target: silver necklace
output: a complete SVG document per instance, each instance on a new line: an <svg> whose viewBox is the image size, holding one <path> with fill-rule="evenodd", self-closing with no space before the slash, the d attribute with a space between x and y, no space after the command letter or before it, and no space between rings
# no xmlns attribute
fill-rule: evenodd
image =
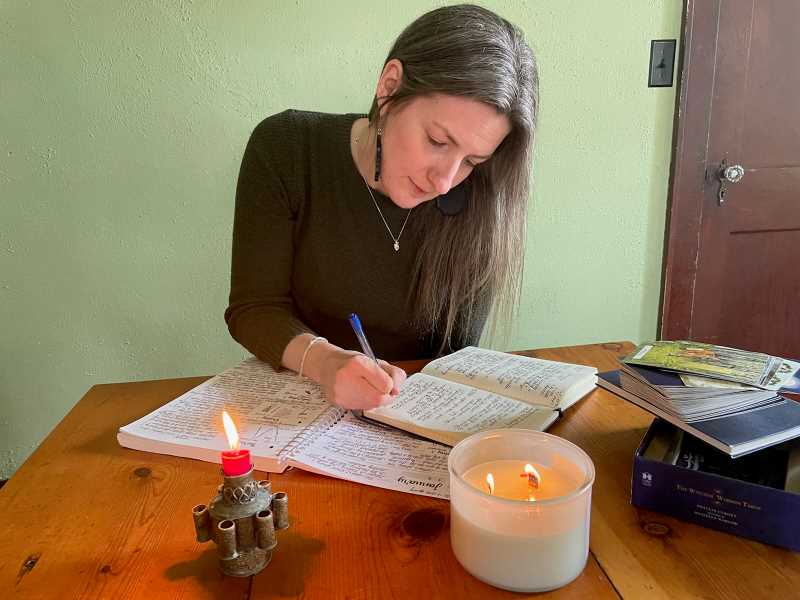
<svg viewBox="0 0 800 600"><path fill-rule="evenodd" d="M370 196L384 224L387 231L394 242L393 246L395 251L399 251L399 242L413 207L409 209L400 231L396 237L393 234L377 202L371 189L366 180L362 177Z"/></svg>

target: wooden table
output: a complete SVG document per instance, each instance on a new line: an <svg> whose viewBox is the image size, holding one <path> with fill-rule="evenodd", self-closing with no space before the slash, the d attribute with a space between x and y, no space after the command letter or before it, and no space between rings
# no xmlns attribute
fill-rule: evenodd
<svg viewBox="0 0 800 600"><path fill-rule="evenodd" d="M278 534L279 545L267 570L249 579L224 578L217 569L214 545L195 543L190 508L209 499L220 481L218 465L128 450L116 445L116 430L205 380L194 378L94 386L0 491L0 598L351 598L484 598L525 596L494 589L474 579L461 568L451 552L448 533L449 505L445 501L378 489L295 470L271 477L274 489L289 492L291 528ZM576 598L782 598L797 597L800 586L800 555L637 509L629 505L632 456L652 418L648 414L599 388L575 406L550 431L580 445L594 460L596 475L592 501L590 556L585 570L571 585L541 597ZM532 351L526 354L610 369L631 344L614 343ZM411 372L421 367L421 362L405 363Z"/></svg>

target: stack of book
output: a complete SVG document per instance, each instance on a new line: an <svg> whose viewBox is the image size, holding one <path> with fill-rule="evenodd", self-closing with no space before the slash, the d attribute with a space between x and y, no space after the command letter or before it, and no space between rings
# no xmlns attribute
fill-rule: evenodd
<svg viewBox="0 0 800 600"><path fill-rule="evenodd" d="M621 361L620 370L598 374L599 385L632 402L735 458L800 436L800 404L785 397L784 393L800 393L800 363L766 354L688 341L659 341L643 344Z"/></svg>

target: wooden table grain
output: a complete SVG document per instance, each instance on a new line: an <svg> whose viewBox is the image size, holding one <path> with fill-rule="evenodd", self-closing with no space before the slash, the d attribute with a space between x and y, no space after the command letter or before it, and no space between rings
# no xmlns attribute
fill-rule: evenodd
<svg viewBox="0 0 800 600"><path fill-rule="evenodd" d="M488 587L467 574L454 559L449 542L449 504L445 501L378 489L294 470L271 477L274 489L289 493L291 528L278 534L279 544L270 565L259 575L242 579L222 576L217 569L214 545L195 543L190 508L211 498L220 480L218 465L128 450L116 444L116 430L207 379L205 377L93 386L0 491L0 598L229 598L233 599L296 598L401 599L526 597ZM632 456L652 416L599 388L566 413L550 431L576 443L590 455L597 469L592 501L590 555L585 571L567 587L537 597L572 598L795 598L800 587L800 555L631 507L629 502ZM524 352L534 356L597 366L601 370L615 368L616 357L631 349L630 343L610 343ZM422 361L403 363L410 372L422 368Z"/></svg>

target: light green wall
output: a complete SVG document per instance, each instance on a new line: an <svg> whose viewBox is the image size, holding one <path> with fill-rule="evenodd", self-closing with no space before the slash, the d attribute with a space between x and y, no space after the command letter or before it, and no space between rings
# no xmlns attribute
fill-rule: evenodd
<svg viewBox="0 0 800 600"><path fill-rule="evenodd" d="M4 2L0 4L0 365L0 477L9 476L91 385L96 383L212 374L238 361L245 354L229 337L221 317L227 300L233 193L239 160L249 132L264 116L291 107L336 112L367 110L373 84L391 40L413 18L438 3L382 0L273 2ZM624 339L640 340L655 335L675 88L647 89L646 78L650 39L680 37L680 0L651 1L510 0L485 3L525 29L541 67L541 114L521 316L508 349Z"/></svg>

